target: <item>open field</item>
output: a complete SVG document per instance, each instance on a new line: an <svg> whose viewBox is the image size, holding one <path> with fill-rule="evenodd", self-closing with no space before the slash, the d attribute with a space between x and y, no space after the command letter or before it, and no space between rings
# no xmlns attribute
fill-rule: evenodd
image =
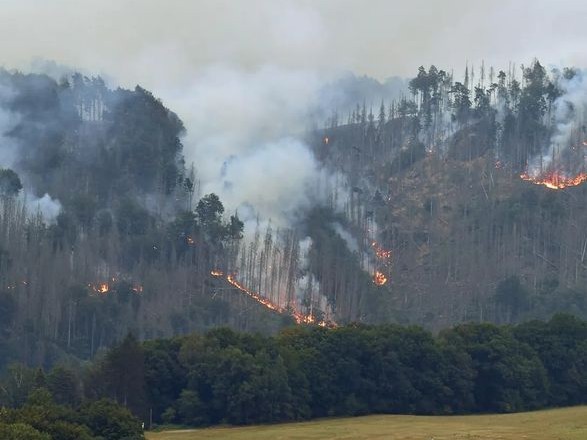
<svg viewBox="0 0 587 440"><path fill-rule="evenodd" d="M310 422L276 425L233 428L217 428L177 431L169 431L147 434L147 440L186 440L209 439L248 440L268 440L272 439L289 440L347 439L434 440L456 439L479 440L583 440L587 439L587 406L515 414L470 416L402 416L390 415L337 419L329 419Z"/></svg>

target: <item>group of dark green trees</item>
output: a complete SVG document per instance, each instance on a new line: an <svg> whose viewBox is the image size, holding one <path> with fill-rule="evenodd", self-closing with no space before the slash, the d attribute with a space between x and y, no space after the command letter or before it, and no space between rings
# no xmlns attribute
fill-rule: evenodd
<svg viewBox="0 0 587 440"><path fill-rule="evenodd" d="M53 370L46 378L41 370L30 370L14 364L7 372L2 383L0 402L0 438L7 440L137 440L144 439L142 424L129 410L111 400L105 399L81 402L75 392L77 385L71 372L62 368Z"/></svg>
<svg viewBox="0 0 587 440"><path fill-rule="evenodd" d="M333 416L351 416L378 413L423 414L456 414L510 412L587 403L587 322L568 315L557 315L549 321L532 321L514 326L498 326L490 324L462 324L434 335L419 327L351 325L334 329L315 327L290 327L273 336L235 332L224 327L201 334L141 342L130 334L119 344L87 366L59 365L45 373L42 369L13 364L5 371L0 382L0 432L2 438L18 440L142 439L141 419L150 428L159 425L205 426L219 424L248 424L281 422Z"/></svg>
<svg viewBox="0 0 587 440"><path fill-rule="evenodd" d="M335 329L315 327L291 327L272 337L237 332L224 328L177 338L139 342L131 335L87 368L78 370L57 366L45 376L40 370L11 366L2 384L0 402L7 407L22 408L0 416L0 420L23 420L37 429L48 430L36 422L27 422L25 415L37 405L38 399L52 399L56 418L65 413L70 424L88 417L93 410L117 413L113 423L126 424L124 415L104 398L128 408L149 427L160 424L203 426L218 424L247 424L279 422L333 416L348 416L378 413L427 414L454 414L525 411L552 406L587 404L587 323L569 315L557 315L547 322L533 321L515 326L499 326L488 324L463 324L434 335L418 327L352 325Z"/></svg>

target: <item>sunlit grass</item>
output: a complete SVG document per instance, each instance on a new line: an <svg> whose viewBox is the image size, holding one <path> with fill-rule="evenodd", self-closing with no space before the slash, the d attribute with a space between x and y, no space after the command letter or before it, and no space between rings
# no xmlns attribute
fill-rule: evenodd
<svg viewBox="0 0 587 440"><path fill-rule="evenodd" d="M499 415L463 416L402 416L390 415L321 420L310 422L275 425L232 428L217 428L177 431L167 431L147 434L148 440L186 440L209 439L248 440L287 440L350 439L431 440L459 439L476 440L587 440L587 407L577 407L515 414Z"/></svg>

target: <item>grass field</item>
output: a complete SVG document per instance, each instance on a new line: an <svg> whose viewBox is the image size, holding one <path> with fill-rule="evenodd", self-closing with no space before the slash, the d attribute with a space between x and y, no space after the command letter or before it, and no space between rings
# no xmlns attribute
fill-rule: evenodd
<svg viewBox="0 0 587 440"><path fill-rule="evenodd" d="M577 407L516 414L471 416L397 416L393 415L321 420L312 422L232 428L215 428L179 431L166 431L147 434L147 440L190 440L203 439L252 440L299 440L346 439L350 440L375 439L408 440L444 440L448 439L485 440L587 440L587 407Z"/></svg>

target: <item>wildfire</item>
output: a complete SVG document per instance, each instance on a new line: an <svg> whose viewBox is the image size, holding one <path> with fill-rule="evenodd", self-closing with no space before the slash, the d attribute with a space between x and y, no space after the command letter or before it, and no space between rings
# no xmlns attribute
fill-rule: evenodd
<svg viewBox="0 0 587 440"><path fill-rule="evenodd" d="M236 281L235 275L229 274L225 275L223 271L215 269L210 272L213 277L218 278L225 277L228 283L241 292L245 294L264 306L269 309L282 314L288 314L293 317L297 324L316 324L322 327L332 328L338 326L335 322L330 320L316 321L316 317L310 314L306 315L294 310L290 310L282 307L257 293L247 288L237 280Z"/></svg>
<svg viewBox="0 0 587 440"><path fill-rule="evenodd" d="M188 236L190 235L186 236L186 243L190 246L194 246L196 243L194 239L190 236Z"/></svg>
<svg viewBox="0 0 587 440"><path fill-rule="evenodd" d="M556 190L579 185L586 181L587 181L587 173L581 173L573 177L568 177L556 171L552 171L537 177L533 177L525 172L520 175L521 179L525 180L537 185L542 185L548 188Z"/></svg>
<svg viewBox="0 0 587 440"><path fill-rule="evenodd" d="M374 249L376 257L380 260L384 260L384 261L388 262L391 257L392 252L391 251L386 249L381 246L375 241L373 241L372 244L372 248Z"/></svg>
<svg viewBox="0 0 587 440"><path fill-rule="evenodd" d="M324 144L327 145L329 144L329 139L326 135L323 139Z"/></svg>
<svg viewBox="0 0 587 440"><path fill-rule="evenodd" d="M87 286L91 292L90 293L101 295L112 294L117 293L117 289L119 278L113 277L108 281L96 283L88 283ZM133 281L132 283L126 279L130 284L130 290L136 294L142 294L144 289L142 284Z"/></svg>
<svg viewBox="0 0 587 440"><path fill-rule="evenodd" d="M96 293L101 294L105 294L109 292L110 291L110 287L109 283L105 282L101 283L95 284L89 284L88 287L89 287Z"/></svg>
<svg viewBox="0 0 587 440"><path fill-rule="evenodd" d="M375 273L373 276L373 283L378 286L382 286L386 284L388 280L387 276L383 273L379 271L375 271Z"/></svg>

